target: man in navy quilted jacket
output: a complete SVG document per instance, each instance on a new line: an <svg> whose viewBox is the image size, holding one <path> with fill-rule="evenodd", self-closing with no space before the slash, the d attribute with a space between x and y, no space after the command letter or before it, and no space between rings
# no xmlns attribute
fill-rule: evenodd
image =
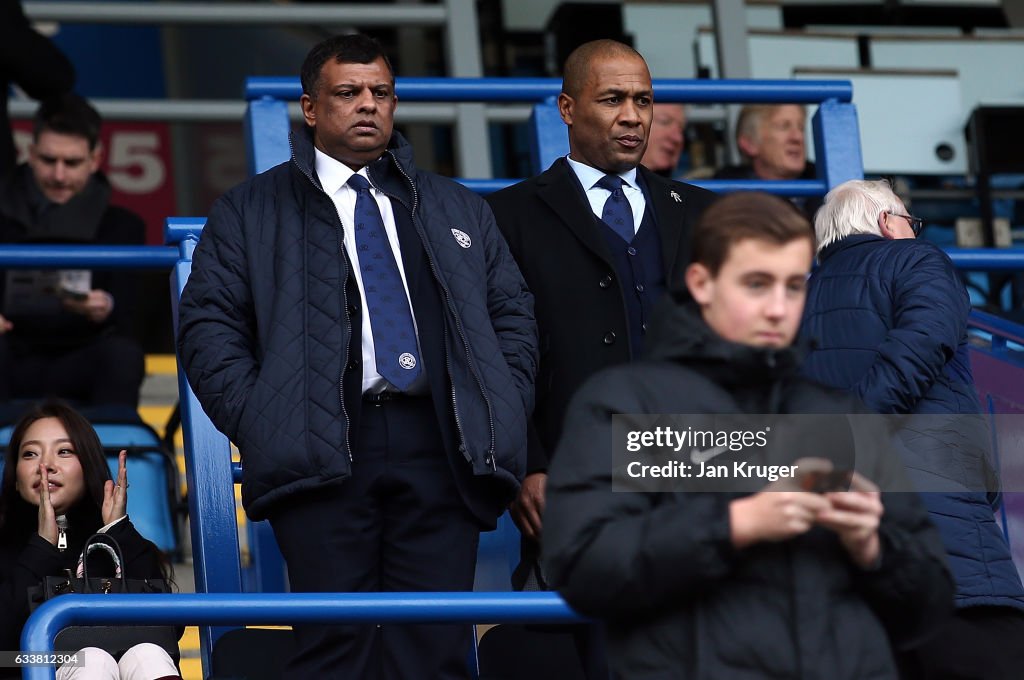
<svg viewBox="0 0 1024 680"><path fill-rule="evenodd" d="M292 159L229 191L212 207L180 305L179 353L191 385L213 422L240 447L243 463L242 501L251 519L269 519L286 560L292 592L472 591L479 531L490 528L517 491L525 469L526 416L532 407L537 345L532 299L485 202L453 181L415 168L410 145L392 127L397 102L391 65L378 43L364 35L331 37L311 49L302 68L304 130L291 136ZM467 626L298 626L288 678L466 678L471 629Z"/></svg>
<svg viewBox="0 0 1024 680"><path fill-rule="evenodd" d="M885 181L851 180L829 192L815 220L820 267L810 280L802 332L815 346L804 365L805 374L829 385L849 390L879 414L900 414L898 435L905 451L904 460L935 525L939 528L956 583L956 614L939 634L902 659L904 679L1010 680L1021 677L1024 659L1024 591L1007 544L994 518L999 486L988 444L989 432L977 398L969 360L966 324L970 308L969 297L949 257L933 244L917 239L922 226Z"/></svg>

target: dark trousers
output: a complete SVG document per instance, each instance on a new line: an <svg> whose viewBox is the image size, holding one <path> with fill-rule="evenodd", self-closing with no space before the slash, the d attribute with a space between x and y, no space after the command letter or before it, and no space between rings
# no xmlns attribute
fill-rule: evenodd
<svg viewBox="0 0 1024 680"><path fill-rule="evenodd" d="M921 646L898 657L902 680L1019 680L1024 677L1024 612L1010 607L982 606L959 609L940 631Z"/></svg>
<svg viewBox="0 0 1024 680"><path fill-rule="evenodd" d="M52 396L72 401L79 405L124 405L136 410L145 370L143 350L133 339L114 334L96 338L80 346L64 349L45 349L0 336L0 401L15 399L35 399Z"/></svg>
<svg viewBox="0 0 1024 680"><path fill-rule="evenodd" d="M276 512L270 521L288 567L292 592L472 591L480 527L466 508L457 489L438 430L434 409L430 398L415 398L376 404L364 403L358 431L352 433L353 452L352 475L339 489L315 493ZM398 625L364 626L295 626L296 654L289 664L285 677L297 679L468 679L467 657L473 640L470 625Z"/></svg>

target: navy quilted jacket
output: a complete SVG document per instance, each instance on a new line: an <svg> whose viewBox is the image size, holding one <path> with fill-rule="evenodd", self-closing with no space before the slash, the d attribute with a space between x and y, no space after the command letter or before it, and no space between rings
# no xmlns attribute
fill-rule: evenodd
<svg viewBox="0 0 1024 680"><path fill-rule="evenodd" d="M194 255L192 272L179 306L179 354L192 388L214 424L238 445L244 461L242 501L251 518L263 519L274 504L307 490L342 482L350 474L350 415L343 401L343 377L357 316L347 304L348 259L342 255L342 227L332 200L321 190L314 171L314 150L308 133L292 135L292 159L232 189L214 204ZM525 470L525 414L531 412L537 351L532 299L484 200L455 182L414 168L411 146L395 132L385 156L367 168L374 184L408 207L445 301L446 359L462 457L477 476L488 476L511 491ZM457 228L471 237L470 247L456 241L452 230Z"/></svg>
<svg viewBox="0 0 1024 680"><path fill-rule="evenodd" d="M811 278L801 334L814 347L803 366L805 374L821 382L854 392L876 413L912 415L902 421L900 432L910 476L920 482L938 479L937 487L950 493L925 493L921 496L943 538L956 581L958 606L1007 605L1024 609L1024 590L993 512L998 485L989 449L987 424L981 415L969 363L966 324L971 302L949 257L932 243L912 239L888 240L876 235L856 234L825 247L820 254L820 267ZM954 418L942 418L940 414L962 414Z"/></svg>

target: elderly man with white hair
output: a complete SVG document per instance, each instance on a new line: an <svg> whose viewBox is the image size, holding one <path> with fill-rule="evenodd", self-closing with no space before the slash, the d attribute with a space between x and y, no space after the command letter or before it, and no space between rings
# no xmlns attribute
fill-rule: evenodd
<svg viewBox="0 0 1024 680"><path fill-rule="evenodd" d="M921 496L943 538L957 586L956 614L939 634L902 655L904 679L1020 679L1024 661L1024 589L993 513L998 504L998 481L989 451L987 431L975 390L968 354L966 324L970 306L968 295L949 257L933 244L917 239L923 222L909 214L903 202L884 181L851 180L833 189L814 218L820 267L810 279L801 335L813 345L803 369L810 378L856 393L871 409L882 414L907 414L897 435L904 445L906 466L918 488L932 489Z"/></svg>

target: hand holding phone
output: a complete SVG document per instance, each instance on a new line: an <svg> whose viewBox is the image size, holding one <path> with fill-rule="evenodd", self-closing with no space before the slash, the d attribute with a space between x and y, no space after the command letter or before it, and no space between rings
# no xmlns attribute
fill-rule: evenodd
<svg viewBox="0 0 1024 680"><path fill-rule="evenodd" d="M815 470L805 472L799 476L800 485L802 490L822 494L837 491L848 491L852 482L854 470L843 470L821 471Z"/></svg>

